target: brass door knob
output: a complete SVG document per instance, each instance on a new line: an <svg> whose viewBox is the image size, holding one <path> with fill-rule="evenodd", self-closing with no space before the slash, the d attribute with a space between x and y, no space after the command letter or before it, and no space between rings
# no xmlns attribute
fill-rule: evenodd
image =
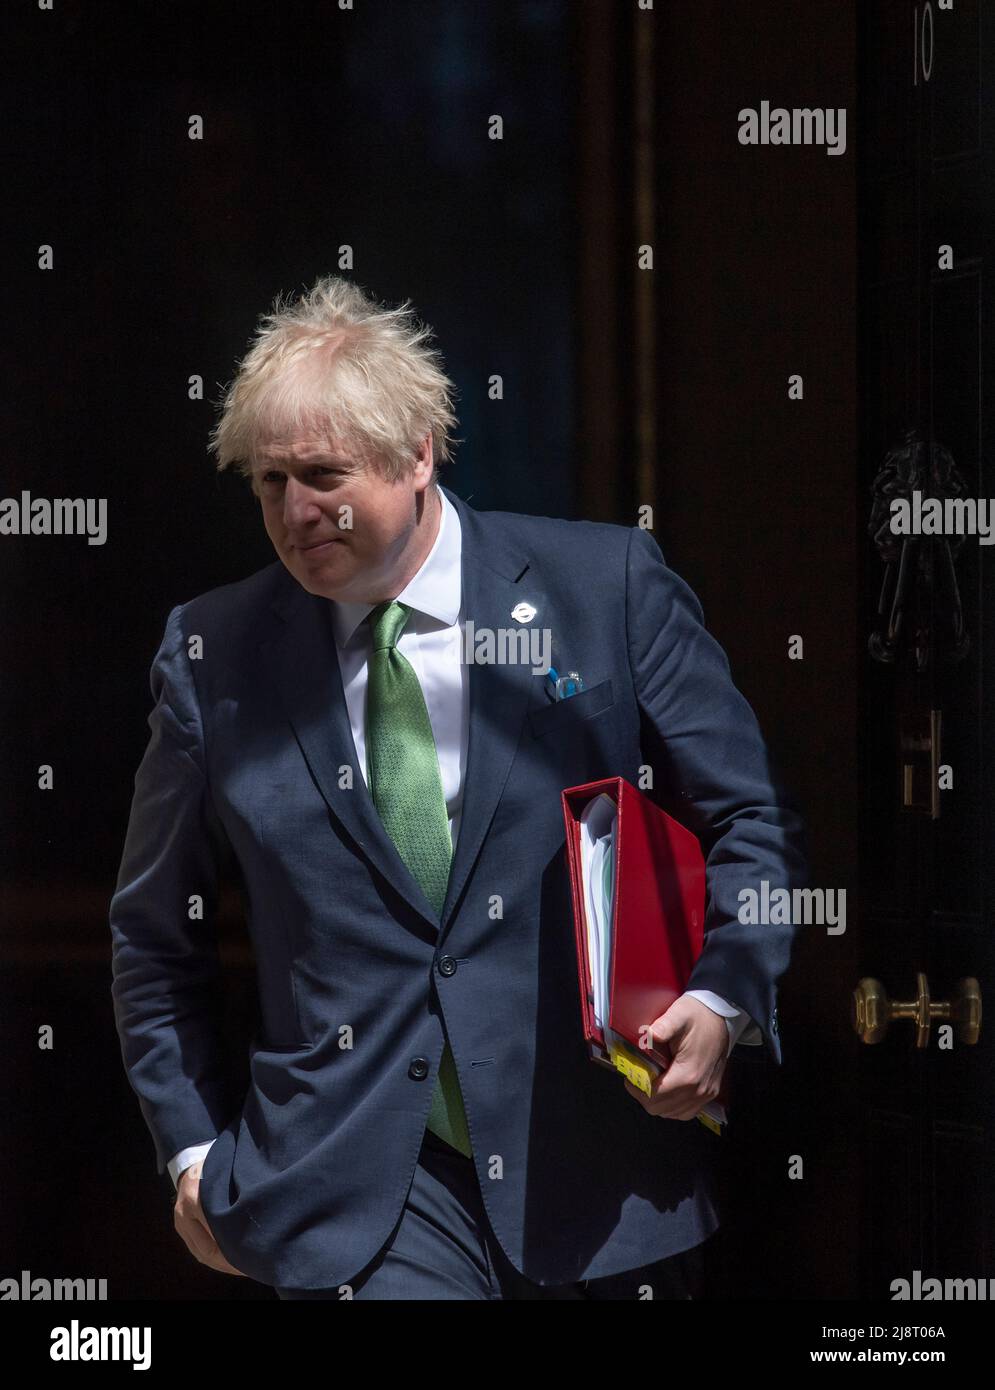
<svg viewBox="0 0 995 1390"><path fill-rule="evenodd" d="M912 1019L916 1026L916 1048L927 1048L932 1020L948 1020L954 1022L959 1041L974 1046L980 1034L982 1008L979 982L973 977L961 978L955 986L953 998L948 1001L931 1001L926 973L917 972L917 997L910 1001L892 1001L881 982L871 977L862 978L853 992L852 1022L863 1043L874 1044L883 1039L890 1023L898 1019Z"/></svg>

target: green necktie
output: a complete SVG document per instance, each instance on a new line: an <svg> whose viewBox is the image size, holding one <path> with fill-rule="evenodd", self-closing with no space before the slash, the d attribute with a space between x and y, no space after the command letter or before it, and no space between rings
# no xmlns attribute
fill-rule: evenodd
<svg viewBox="0 0 995 1390"><path fill-rule="evenodd" d="M366 733L367 780L374 804L401 857L439 914L446 898L453 850L435 740L422 690L415 670L395 646L410 613L409 606L390 600L373 609L368 618L372 633L372 650L368 666ZM472 1153L454 1060L446 1038L426 1126L469 1158Z"/></svg>

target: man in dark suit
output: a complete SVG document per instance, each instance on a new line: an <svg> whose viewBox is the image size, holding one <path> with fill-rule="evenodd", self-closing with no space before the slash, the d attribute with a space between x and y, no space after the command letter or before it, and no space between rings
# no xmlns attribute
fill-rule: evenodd
<svg viewBox="0 0 995 1390"><path fill-rule="evenodd" d="M276 304L228 392L214 442L221 468L235 463L252 482L278 561L172 609L152 669L152 735L140 768L111 915L115 1010L125 1065L155 1143L157 1166L177 1183L176 1229L201 1262L273 1285L283 1298L689 1297L697 1288L694 1255L716 1227L715 1166L720 1139L693 1119L715 1096L731 1047L754 1042L781 1062L775 1002L795 928L740 922L740 891L802 883L801 822L773 788L762 736L689 587L669 568L649 532L635 527L476 511L436 480L453 422L449 382L405 307L383 310L347 281L326 277L294 305ZM656 799L698 833L707 856L706 941L685 993L652 1026L655 1043L674 1057L651 1097L589 1061L581 1032L560 789L617 774L642 787L649 768ZM260 1024L250 1051L250 1087L231 1114L218 1044L215 906L223 858L232 856L242 876L257 967ZM583 690L551 702L532 645L512 642L517 630L537 632L554 667L581 673Z"/></svg>

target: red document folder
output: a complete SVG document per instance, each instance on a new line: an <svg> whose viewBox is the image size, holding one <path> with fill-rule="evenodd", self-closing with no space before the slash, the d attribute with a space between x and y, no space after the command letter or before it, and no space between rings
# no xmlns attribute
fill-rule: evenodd
<svg viewBox="0 0 995 1390"><path fill-rule="evenodd" d="M619 1071L649 1094L651 1080L669 1065L669 1053L641 1045L648 1037L639 1028L654 1021L683 993L704 942L705 864L698 838L620 776L565 789L562 798L573 911L583 1030L593 1060ZM606 1023L616 1038L607 1040L595 1017L588 954L581 856L581 814L589 801L604 792L617 804L616 859L613 900L611 964ZM726 1075L715 1103L728 1106ZM706 1114L697 1116L708 1127L718 1131L718 1125Z"/></svg>

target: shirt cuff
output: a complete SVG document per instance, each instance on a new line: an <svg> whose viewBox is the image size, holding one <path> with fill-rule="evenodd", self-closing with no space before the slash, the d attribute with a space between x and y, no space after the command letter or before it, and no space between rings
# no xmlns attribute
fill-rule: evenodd
<svg viewBox="0 0 995 1390"><path fill-rule="evenodd" d="M185 1148L177 1153L167 1164L167 1168L174 1184L174 1188L178 1187L178 1178L184 1170L195 1162L204 1158L215 1140L205 1142Z"/></svg>
<svg viewBox="0 0 995 1390"><path fill-rule="evenodd" d="M761 1045L763 1041L761 1031L748 1014L732 1005L720 996L711 991L703 990L691 990L686 992L687 997L695 998L725 1019L729 1038L727 1057L738 1042L747 1045Z"/></svg>

